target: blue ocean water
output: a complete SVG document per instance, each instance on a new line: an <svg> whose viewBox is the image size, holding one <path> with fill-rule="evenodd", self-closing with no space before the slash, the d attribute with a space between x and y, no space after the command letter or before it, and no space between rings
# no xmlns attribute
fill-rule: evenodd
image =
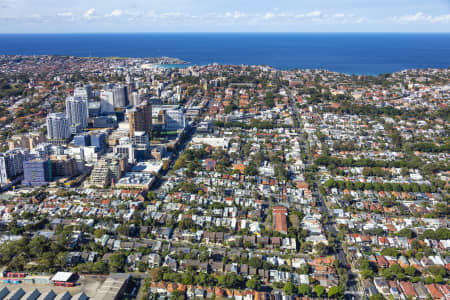
<svg viewBox="0 0 450 300"><path fill-rule="evenodd" d="M193 64L202 65L211 63L230 64L269 65L280 69L307 68L317 68L352 74L376 74L392 72L410 68L423 68L434 67L445 68L450 67L450 34L410 34L360 33L132 33L110 34L0 34L0 54L10 54L33 55L49 54L54 55L144 57L164 56L175 57L188 61Z"/></svg>

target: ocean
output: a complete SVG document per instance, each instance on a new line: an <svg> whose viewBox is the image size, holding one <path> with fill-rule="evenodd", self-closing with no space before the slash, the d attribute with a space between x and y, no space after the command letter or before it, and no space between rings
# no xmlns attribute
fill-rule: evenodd
<svg viewBox="0 0 450 300"><path fill-rule="evenodd" d="M450 33L437 34L369 33L113 33L100 33L98 34L0 34L0 54L41 55L62 55L106 57L110 56L131 57L152 57L161 56L176 57L196 65L203 65L212 63L229 64L266 65L282 69L323 69L350 74L367 74L371 75L393 72L413 68L450 68Z"/></svg>

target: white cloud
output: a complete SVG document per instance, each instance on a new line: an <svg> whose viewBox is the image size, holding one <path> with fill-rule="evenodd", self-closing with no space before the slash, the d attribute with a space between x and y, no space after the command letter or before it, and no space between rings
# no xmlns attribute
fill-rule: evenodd
<svg viewBox="0 0 450 300"><path fill-rule="evenodd" d="M359 17L361 18L357 18L355 22L355 23L360 24L365 23L369 21L368 19L364 17Z"/></svg>
<svg viewBox="0 0 450 300"><path fill-rule="evenodd" d="M96 8L95 10L95 8L91 8L87 10L83 15L83 17L87 19L91 19L95 17Z"/></svg>
<svg viewBox="0 0 450 300"><path fill-rule="evenodd" d="M322 12L317 10L316 11L312 11L306 14L305 16L307 17L318 18L322 16Z"/></svg>
<svg viewBox="0 0 450 300"><path fill-rule="evenodd" d="M274 18L276 16L271 12L267 12L264 16L263 18L266 20L269 20Z"/></svg>
<svg viewBox="0 0 450 300"><path fill-rule="evenodd" d="M56 14L58 15L56 16L61 17L72 17L74 16L72 12L61 12Z"/></svg>
<svg viewBox="0 0 450 300"><path fill-rule="evenodd" d="M115 9L109 14L105 16L112 17L118 17L122 15L123 13L123 11L119 9Z"/></svg>
<svg viewBox="0 0 450 300"><path fill-rule="evenodd" d="M189 15L179 12L165 12L167 13L163 13L158 16L161 18L179 18L184 16L188 16Z"/></svg>
<svg viewBox="0 0 450 300"><path fill-rule="evenodd" d="M153 10L151 10L147 12L146 16L152 18L156 18L157 16L156 12Z"/></svg>
<svg viewBox="0 0 450 300"><path fill-rule="evenodd" d="M391 17L392 20L396 22L401 24L416 23L449 23L450 21L450 14L434 16L428 15L426 15L422 12L418 12L415 14L411 15L397 16Z"/></svg>
<svg viewBox="0 0 450 300"><path fill-rule="evenodd" d="M232 15L233 18L235 19L244 18L248 16L249 15L240 11L234 11Z"/></svg>
<svg viewBox="0 0 450 300"><path fill-rule="evenodd" d="M99 11L95 8L90 8L80 13L73 12L69 10L65 10L58 12L52 16L36 17L28 16L29 22L37 21L72 22L82 22L86 20L98 22L126 22L145 25L153 23L158 24L175 24L182 23L208 26L208 24L214 24L222 26L239 25L251 24L253 26L268 24L293 26L307 24L358 24L368 22L368 20L364 17L337 11L333 12L323 12L319 10L315 10L303 12L299 11L289 11L277 9L273 9L269 11L254 12L242 11L238 10L219 13L214 11L197 14L181 11L171 11L151 10L145 11L134 9L128 10L120 7L107 11L103 10ZM437 21L445 18L440 19L434 18Z"/></svg>

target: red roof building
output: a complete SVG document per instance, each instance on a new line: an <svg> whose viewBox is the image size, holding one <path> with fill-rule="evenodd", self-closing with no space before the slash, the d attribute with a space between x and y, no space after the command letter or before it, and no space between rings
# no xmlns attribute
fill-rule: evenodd
<svg viewBox="0 0 450 300"><path fill-rule="evenodd" d="M282 233L287 233L287 217L288 211L286 207L282 206L274 206L272 210L275 230Z"/></svg>
<svg viewBox="0 0 450 300"><path fill-rule="evenodd" d="M429 293L432 297L434 299L442 299L444 300L445 298L443 294L439 288L437 284L427 284L426 287Z"/></svg>
<svg viewBox="0 0 450 300"><path fill-rule="evenodd" d="M401 280L400 285L404 293L407 297L411 297L413 298L417 297L417 294L411 282L403 281L402 282Z"/></svg>

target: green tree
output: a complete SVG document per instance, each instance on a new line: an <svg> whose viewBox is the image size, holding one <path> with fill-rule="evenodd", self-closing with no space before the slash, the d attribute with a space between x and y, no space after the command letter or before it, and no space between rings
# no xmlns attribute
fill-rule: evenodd
<svg viewBox="0 0 450 300"><path fill-rule="evenodd" d="M384 269L381 274L383 278L387 279L385 280L390 280L394 279L394 274L388 269Z"/></svg>
<svg viewBox="0 0 450 300"><path fill-rule="evenodd" d="M171 298L169 299L174 300L184 300L185 298L185 294L181 291L173 291L171 294Z"/></svg>
<svg viewBox="0 0 450 300"><path fill-rule="evenodd" d="M251 258L250 259L248 263L251 267L256 268L262 268L263 264L263 261L259 258L254 256Z"/></svg>
<svg viewBox="0 0 450 300"><path fill-rule="evenodd" d="M328 292L328 297L331 298L343 298L344 294L344 289L339 286L334 286L330 288Z"/></svg>
<svg viewBox="0 0 450 300"><path fill-rule="evenodd" d="M444 276L438 275L434 278L434 282L440 284L441 284L445 283L445 279L442 277Z"/></svg>
<svg viewBox="0 0 450 300"><path fill-rule="evenodd" d="M430 276L429 276L425 278L425 284L430 284L434 283L434 279Z"/></svg>
<svg viewBox="0 0 450 300"><path fill-rule="evenodd" d="M416 272L417 272L415 268L411 266L407 266L404 270L406 275L411 276L415 276Z"/></svg>
<svg viewBox="0 0 450 300"><path fill-rule="evenodd" d="M109 267L111 272L124 272L124 270L126 262L126 257L123 253L119 252L114 252L109 259Z"/></svg>
<svg viewBox="0 0 450 300"><path fill-rule="evenodd" d="M432 275L436 276L440 275L445 277L447 274L447 273L446 269L442 266L436 265L435 265L428 267L427 271L428 270Z"/></svg>
<svg viewBox="0 0 450 300"><path fill-rule="evenodd" d="M303 296L307 296L311 295L311 289L309 285L307 284L303 284L298 287L298 294Z"/></svg>
<svg viewBox="0 0 450 300"><path fill-rule="evenodd" d="M240 288L243 286L244 280L242 277L237 275L233 273L225 273L227 274L220 275L218 278L218 285L227 288Z"/></svg>
<svg viewBox="0 0 450 300"><path fill-rule="evenodd" d="M96 274L104 274L108 272L108 268L106 264L101 260L99 260L93 264L92 268L92 272Z"/></svg>
<svg viewBox="0 0 450 300"><path fill-rule="evenodd" d="M396 249L392 248L386 248L381 251L381 255L385 256L389 256L398 257L399 253Z"/></svg>
<svg viewBox="0 0 450 300"><path fill-rule="evenodd" d="M246 282L246 287L253 290L259 290L261 287L261 282L258 278L254 277L253 277Z"/></svg>
<svg viewBox="0 0 450 300"><path fill-rule="evenodd" d="M139 272L145 272L147 270L148 266L144 261L139 261L139 263L138 261L136 265L137 267Z"/></svg>
<svg viewBox="0 0 450 300"><path fill-rule="evenodd" d="M361 271L361 275L363 279L374 278L375 276L375 274L373 270L368 269L364 269Z"/></svg>
<svg viewBox="0 0 450 300"><path fill-rule="evenodd" d="M311 269L310 265L306 263L304 264L302 264L299 269L300 274L303 274L308 275L310 273Z"/></svg>
<svg viewBox="0 0 450 300"><path fill-rule="evenodd" d="M322 256L326 255L328 251L328 248L324 243L320 242L322 243L318 243L315 247L315 251L321 256Z"/></svg>
<svg viewBox="0 0 450 300"><path fill-rule="evenodd" d="M369 300L385 300L385 298L380 294L375 294L371 296L370 295Z"/></svg>
<svg viewBox="0 0 450 300"><path fill-rule="evenodd" d="M293 283L294 282L289 281L284 285L283 289L284 293L291 296L296 294L297 290L297 289Z"/></svg>
<svg viewBox="0 0 450 300"><path fill-rule="evenodd" d="M194 276L189 272L187 272L182 275L182 283L185 285L192 285L194 282Z"/></svg>
<svg viewBox="0 0 450 300"><path fill-rule="evenodd" d="M320 285L316 285L314 288L314 293L315 293L318 298L319 296L319 298L323 296L325 292L325 288L324 287Z"/></svg>
<svg viewBox="0 0 450 300"><path fill-rule="evenodd" d="M403 272L404 271L400 266L399 264L393 264L393 265L389 267L389 270L394 274L398 274Z"/></svg>

